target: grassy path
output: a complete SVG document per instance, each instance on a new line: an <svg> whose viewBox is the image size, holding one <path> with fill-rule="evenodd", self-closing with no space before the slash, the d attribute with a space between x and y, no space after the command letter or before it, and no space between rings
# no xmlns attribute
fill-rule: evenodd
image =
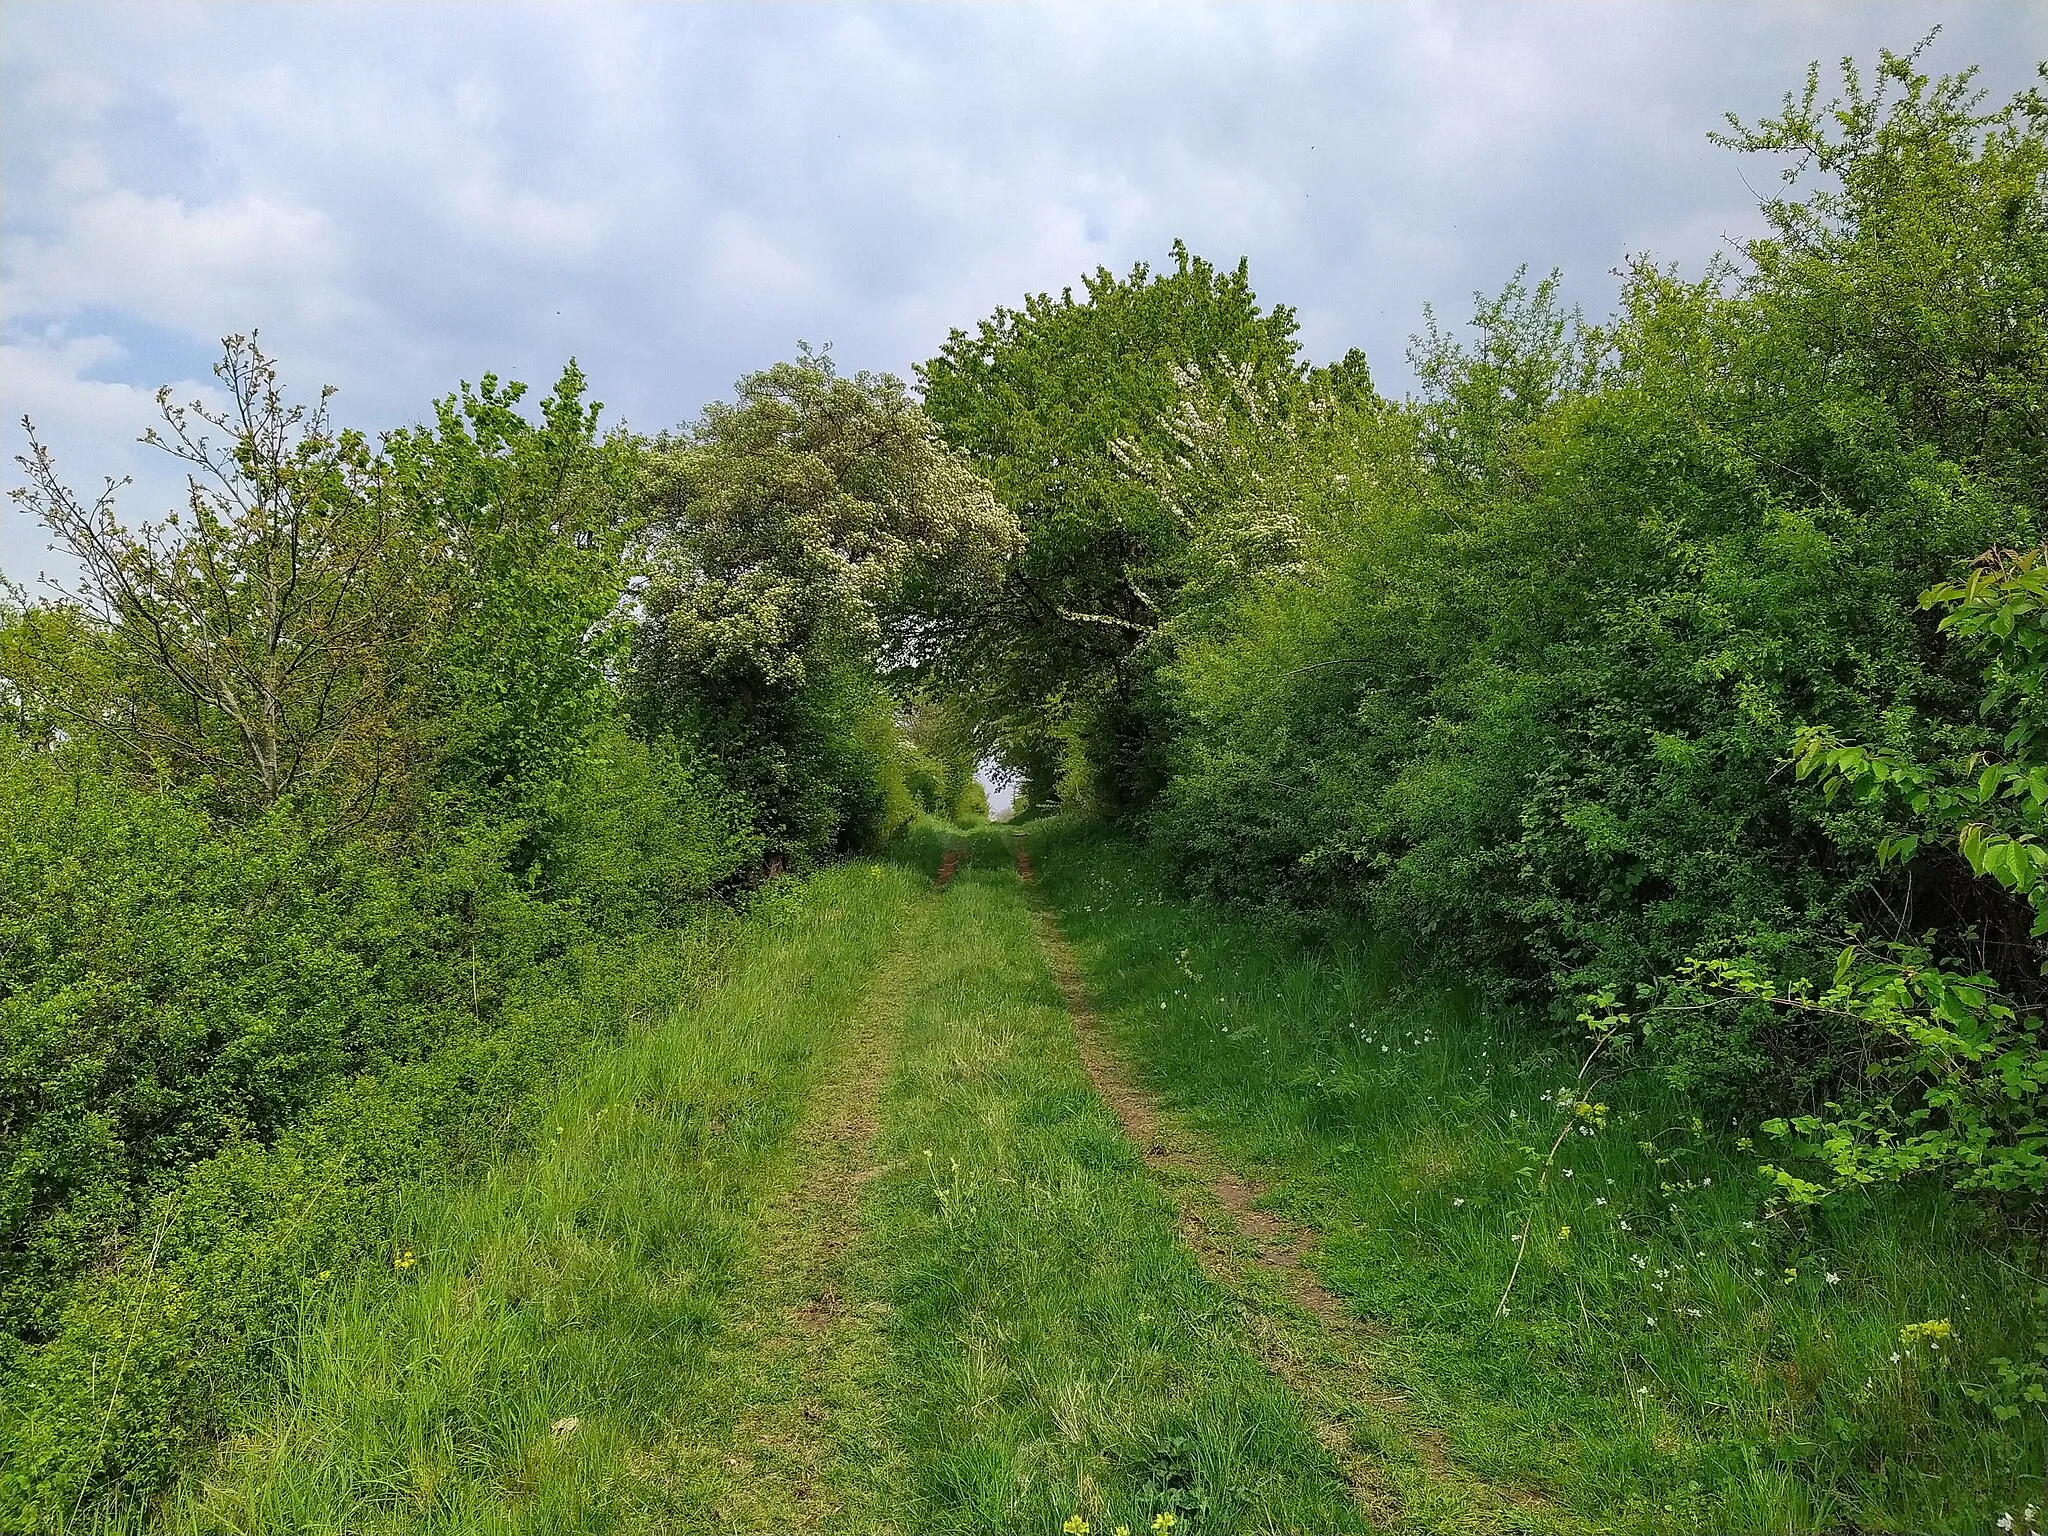
<svg viewBox="0 0 2048 1536"><path fill-rule="evenodd" d="M1635 1532L1988 1531L2001 1513L2048 1502L2048 1422L2038 1413L2000 1425L1965 1392L2032 1348L2040 1254L2001 1243L1966 1206L1915 1194L1802 1213L1774 1205L1736 1126L1718 1130L1650 1080L1620 1075L1590 1087L1606 1112L1569 1135L1541 1192L1535 1177L1570 1101L1577 1058L1486 1013L1441 980L1417 987L1385 950L1287 943L1251 919L1175 901L1150 857L1131 845L1055 824L1031 833L1041 887L1087 984L1093 1030L1161 1127L1160 1174L1194 1209L1253 1205L1287 1232L1279 1249L1343 1304L1334 1356L1281 1310L1254 1308L1329 1367L1298 1381L1308 1403L1352 1404L1351 1434L1403 1493L1398 1523L1426 1530L1571 1524ZM1909 1326L1938 1318L1953 1328L1944 1352L1912 1344ZM1505 1316L1496 1314L1526 1223L1532 1239Z"/></svg>
<svg viewBox="0 0 2048 1536"><path fill-rule="evenodd" d="M600 1055L561 1095L556 1138L395 1236L392 1271L364 1276L308 1318L290 1373L162 1522L166 1529L256 1531L1054 1532L1078 1518L1098 1529L1348 1533L1370 1528L1347 1482L1289 1387L1264 1368L1241 1306L1182 1243L1177 1212L1094 1089L1002 839L989 835L951 853L942 892L924 869L853 866L823 875L760 932L715 994Z"/></svg>
<svg viewBox="0 0 2048 1536"><path fill-rule="evenodd" d="M511 1159L478 1187L425 1210L392 1239L392 1268L363 1275L308 1317L285 1379L161 1523L167 1530L247 1531L551 1532L672 1529L701 1515L688 1459L676 1454L719 1398L725 1359L755 1309L765 1209L801 1176L799 1125L818 1085L844 1060L886 958L905 952L907 914L924 898L924 882L905 872L855 866L831 871L762 915L722 987L595 1057L553 1105L554 1135L538 1155Z"/></svg>
<svg viewBox="0 0 2048 1536"><path fill-rule="evenodd" d="M1753 1196L1731 1197L1640 1111L1616 1107L1631 1136L1572 1143L1573 1184L1554 1199L1508 1319L1490 1315L1526 1203L1526 1147L1555 1063L1519 1060L1450 996L1397 1003L1370 970L1347 970L1164 898L1127 851L1062 841L1052 828L1034 885L1020 881L1006 833L914 840L897 862L833 868L754 918L717 988L664 1010L658 965L617 990L649 1023L591 1055L551 1109L555 1135L456 1197L425 1197L377 1272L350 1277L306 1317L287 1375L157 1524L169 1531L842 1533L864 1536L1177 1530L1187 1536L1340 1536L1361 1531L1511 1532L1949 1528L2010 1470L2012 1449L1965 1437L1906 1371L1864 1400L1876 1463L1788 1437L1851 1369L1892 1317L1996 1303L1968 1256L1944 1275L1910 1221L1885 1236L1891 1299L1833 1286L1850 1256L1748 1247Z"/></svg>
<svg viewBox="0 0 2048 1536"><path fill-rule="evenodd" d="M1313 1418L1317 1438L1342 1468L1360 1507L1377 1528L1440 1531L1563 1531L1585 1528L1527 1486L1492 1486L1454 1463L1438 1434L1404 1414L1405 1397L1379 1383L1376 1364L1387 1354L1384 1337L1359 1319L1306 1262L1314 1234L1263 1204L1268 1191L1230 1167L1184 1117L1165 1113L1104 1037L1075 959L1051 911L1041 906L1036 915L1040 940L1059 983L1090 1078L1155 1177L1178 1202L1182 1233L1206 1269L1242 1306L1259 1356L1267 1369L1292 1388ZM1028 885L1037 883L1029 850L1021 844L1014 850L1019 874Z"/></svg>
<svg viewBox="0 0 2048 1536"><path fill-rule="evenodd" d="M812 1094L810 1109L792 1135L788 1158L796 1179L764 1205L754 1234L751 1261L732 1294L728 1321L702 1385L645 1461L659 1467L674 1530L736 1533L859 1529L874 1480L856 1474L888 1459L886 1415L871 1390L883 1367L878 1307L847 1294L850 1253L858 1241L861 1188L878 1172L872 1156L881 1095L896 1053L910 980L930 917L927 903L911 904L891 952L837 1045L837 1061Z"/></svg>
<svg viewBox="0 0 2048 1536"><path fill-rule="evenodd" d="M891 1404L893 1531L1054 1533L1077 1515L1101 1533L1148 1530L1163 1515L1195 1531L1347 1533L1369 1528L1294 1396L1262 1368L1232 1297L1209 1278L1179 1236L1177 1214L1093 1088L1002 838L977 839L936 915L910 1004L900 1059L885 1101L879 1154L889 1172L873 1183L857 1272L862 1295L886 1308L890 1370L877 1389Z"/></svg>

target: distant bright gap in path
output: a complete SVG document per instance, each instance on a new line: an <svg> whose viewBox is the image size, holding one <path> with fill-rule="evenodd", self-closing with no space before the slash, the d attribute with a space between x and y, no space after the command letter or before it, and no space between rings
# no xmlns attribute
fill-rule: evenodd
<svg viewBox="0 0 2048 1536"><path fill-rule="evenodd" d="M995 821L1005 818L1012 808L1015 796L1015 785L998 783L999 766L992 760L985 760L978 766L976 777L987 793L990 818Z"/></svg>

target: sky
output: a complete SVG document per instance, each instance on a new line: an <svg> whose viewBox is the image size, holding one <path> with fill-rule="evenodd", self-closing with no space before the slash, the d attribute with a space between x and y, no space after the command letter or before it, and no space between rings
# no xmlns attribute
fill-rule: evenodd
<svg viewBox="0 0 2048 1536"><path fill-rule="evenodd" d="M152 421L156 386L200 394L224 334L253 330L304 394L333 383L342 421L373 429L419 420L435 397L488 371L545 386L573 354L613 418L648 431L678 424L801 341L831 344L841 365L909 373L956 328L1096 269L1164 261L1176 236L1220 264L1246 258L1261 299L1295 306L1311 360L1363 347L1383 390L1406 392L1405 348L1429 303L1454 320L1521 267L1562 268L1570 296L1604 314L1624 259L1646 253L1691 270L1760 228L1754 202L1775 172L1707 142L1729 109L1753 119L1802 83L1808 63L1910 46L1938 24L1932 67L1978 65L1996 98L2026 86L2048 51L2048 7L2035 3L1161 5L121 4L0 0L0 441L12 486L26 413L75 487L132 473L123 513L147 520L177 502L179 477L133 439ZM62 567L31 520L0 508L0 570L21 582Z"/></svg>

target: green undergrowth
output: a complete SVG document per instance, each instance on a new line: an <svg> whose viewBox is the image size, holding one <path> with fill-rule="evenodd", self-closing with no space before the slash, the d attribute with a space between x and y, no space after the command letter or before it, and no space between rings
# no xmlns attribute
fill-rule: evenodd
<svg viewBox="0 0 2048 1536"><path fill-rule="evenodd" d="M1090 1084L1001 832L963 839L961 865L928 931L875 1151L886 1173L871 1186L855 1291L886 1306L889 1373L872 1390L892 1407L894 1461L878 1485L875 1524L845 1527L913 1532L1056 1532L1077 1515L1098 1532L1147 1531L1165 1514L1185 1533L1342 1532L1364 1528L1347 1492L1287 1390L1263 1370L1243 1342L1239 1309L1206 1278L1178 1236L1175 1212Z"/></svg>
<svg viewBox="0 0 2048 1536"><path fill-rule="evenodd" d="M538 1136L467 1188L409 1190L379 1230L370 1261L310 1288L275 1383L242 1404L214 1463L193 1477L149 1528L170 1531L586 1531L667 1526L674 1491L653 1448L676 1420L713 1354L748 1266L760 1203L783 1171L789 1137L841 1029L894 938L915 883L903 872L848 864L759 902L736 935L719 985L694 999L654 948L618 958L612 993L635 1023L581 1061L537 1118Z"/></svg>
<svg viewBox="0 0 2048 1536"><path fill-rule="evenodd" d="M422 1058L348 1080L324 1096L272 1144L237 1138L146 1204L132 1240L66 1306L53 1338L16 1360L0 1410L0 1530L27 1532L118 1527L140 1521L158 1489L201 1461L242 1398L265 1390L304 1307L326 1307L359 1268L377 1271L415 1210L539 1135L540 1103L561 1071L643 1019L656 1001L686 998L714 975L734 926L729 914L707 907L685 926L586 945L525 983L486 1029L454 1039Z"/></svg>
<svg viewBox="0 0 2048 1536"><path fill-rule="evenodd" d="M1586 1516L1645 1531L1987 1530L2001 1513L2042 1501L2048 1425L2024 1389L2042 1352L2042 1260L2037 1244L1982 1211L1929 1192L1839 1196L1806 1213L1774 1204L1738 1125L1710 1126L1624 1061L1598 1061L1580 1084L1584 1052L1488 1014L1454 982L1432 977L1406 986L1391 951L1365 942L1305 949L1242 917L1173 899L1153 857L1084 825L1054 820L1030 830L1040 881L1081 961L1107 1030L1155 1091L1236 1165L1272 1183L1271 1202L1320 1233L1313 1264L1328 1285L1385 1332L1398 1388L1462 1463L1499 1482L1537 1485ZM1527 1256L1497 1317L1527 1223Z"/></svg>

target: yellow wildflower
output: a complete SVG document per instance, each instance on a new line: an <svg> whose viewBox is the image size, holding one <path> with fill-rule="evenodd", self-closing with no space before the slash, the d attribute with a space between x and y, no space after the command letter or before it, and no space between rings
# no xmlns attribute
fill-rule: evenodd
<svg viewBox="0 0 2048 1536"><path fill-rule="evenodd" d="M1069 1536L1087 1536L1091 1529L1089 1522L1079 1514L1075 1513L1069 1516L1062 1526L1062 1531Z"/></svg>

